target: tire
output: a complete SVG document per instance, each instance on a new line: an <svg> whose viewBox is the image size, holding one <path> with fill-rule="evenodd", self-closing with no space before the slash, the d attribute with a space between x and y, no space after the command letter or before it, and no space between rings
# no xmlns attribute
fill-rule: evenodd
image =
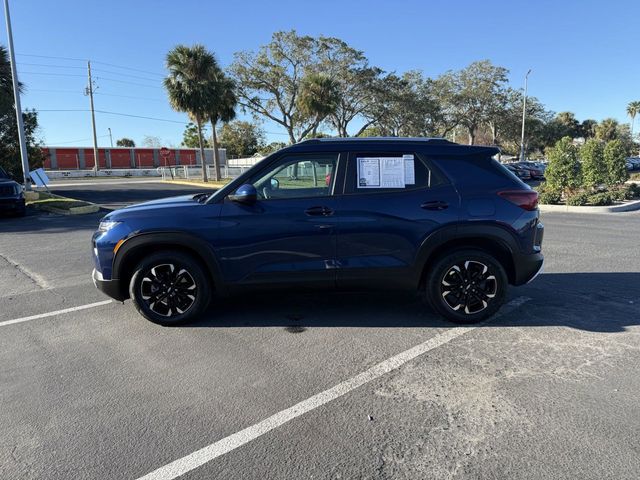
<svg viewBox="0 0 640 480"><path fill-rule="evenodd" d="M176 251L161 251L145 258L136 266L129 285L130 296L137 311L148 320L161 325L172 326L187 323L197 318L207 307L212 293L212 289L207 274L199 264L192 256Z"/></svg>
<svg viewBox="0 0 640 480"><path fill-rule="evenodd" d="M442 259L438 260L428 272L426 279L426 296L428 302L435 312L455 323L466 324L479 322L488 318L497 312L504 303L508 281L505 270L499 261L491 255L480 250L462 249L447 253Z"/></svg>

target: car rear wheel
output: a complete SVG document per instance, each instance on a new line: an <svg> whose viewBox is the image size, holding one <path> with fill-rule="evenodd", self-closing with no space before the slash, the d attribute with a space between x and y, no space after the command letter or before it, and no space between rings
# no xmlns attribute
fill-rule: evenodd
<svg viewBox="0 0 640 480"><path fill-rule="evenodd" d="M428 302L435 311L449 320L458 323L474 323L484 320L497 312L504 302L508 280L506 273L499 261L489 254L479 250L464 249L455 251L446 255L429 270L426 281L426 291Z"/></svg>
<svg viewBox="0 0 640 480"><path fill-rule="evenodd" d="M131 279L129 287L130 296L135 307L142 316L151 321L163 325L178 325L194 320L207 308L211 294L211 288L210 283L204 270L192 257L181 252L164 251L153 254L141 261L137 266Z"/></svg>

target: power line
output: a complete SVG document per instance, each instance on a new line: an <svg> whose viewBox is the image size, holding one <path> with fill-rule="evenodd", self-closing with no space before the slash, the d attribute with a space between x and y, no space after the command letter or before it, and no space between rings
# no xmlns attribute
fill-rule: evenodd
<svg viewBox="0 0 640 480"><path fill-rule="evenodd" d="M18 72L21 74L46 75L49 76L57 76L78 77L85 77L85 75L79 74L58 73L56 72L39 72L23 71Z"/></svg>
<svg viewBox="0 0 640 480"><path fill-rule="evenodd" d="M100 69L93 69L94 71L99 72L116 75L132 78L146 80L153 82L157 82L159 80L157 79L156 79L134 75L127 74L123 73Z"/></svg>
<svg viewBox="0 0 640 480"><path fill-rule="evenodd" d="M156 98L144 97L125 95L114 94L102 92L94 92L95 95L124 98L141 100L156 101L161 102L165 102L168 100L164 99Z"/></svg>
<svg viewBox="0 0 640 480"><path fill-rule="evenodd" d="M99 76L101 77L96 77L96 80L103 80L126 84L139 86L151 88L155 88L162 89L162 87L155 85L142 84L140 83L132 82L121 80L105 77Z"/></svg>
<svg viewBox="0 0 640 480"><path fill-rule="evenodd" d="M54 146L67 144L79 142L88 141L92 139L90 138L85 138L76 140L71 141L57 142L48 142L49 144ZM108 135L101 135L103 136L98 136L98 138L102 138L110 136Z"/></svg>
<svg viewBox="0 0 640 480"><path fill-rule="evenodd" d="M117 68L133 71L164 77L166 75L159 73L135 68L106 62L98 61L93 60L93 63L107 66ZM40 58L55 59L59 59L69 61L78 61L85 62L89 59L85 58L78 58L58 56L41 55L21 53L17 53L18 56L31 57Z"/></svg>
<svg viewBox="0 0 640 480"><path fill-rule="evenodd" d="M86 58L84 59L75 58L58 56L51 56L43 55L29 54L19 53L16 55L20 56L33 57L39 58L58 59L66 60L71 61L77 61L86 62L87 60Z"/></svg>
<svg viewBox="0 0 640 480"><path fill-rule="evenodd" d="M113 64L104 62L96 61L94 61L94 63L112 67L124 69L141 73L145 73L162 77L166 75L155 72L148 71L130 67Z"/></svg>
<svg viewBox="0 0 640 480"><path fill-rule="evenodd" d="M84 67L79 66L67 65L45 64L37 63L19 62L18 65L37 66L45 67L58 68L67 68L80 69L84 69Z"/></svg>

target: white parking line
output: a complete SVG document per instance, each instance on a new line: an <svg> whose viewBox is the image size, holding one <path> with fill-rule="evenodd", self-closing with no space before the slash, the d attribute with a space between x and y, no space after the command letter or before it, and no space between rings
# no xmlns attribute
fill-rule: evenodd
<svg viewBox="0 0 640 480"><path fill-rule="evenodd" d="M472 326L451 328L420 344L385 360L355 376L273 415L258 423L222 439L145 475L137 480L172 480L252 441L278 427L300 416L332 401L371 381L399 368L415 358L449 342L484 324L485 322ZM530 300L526 297L517 297L504 306L494 319L506 314Z"/></svg>
<svg viewBox="0 0 640 480"><path fill-rule="evenodd" d="M26 322L39 319L63 314L87 309L109 304L113 302L111 300L102 301L93 303L64 309L30 316L0 322L0 327Z"/></svg>

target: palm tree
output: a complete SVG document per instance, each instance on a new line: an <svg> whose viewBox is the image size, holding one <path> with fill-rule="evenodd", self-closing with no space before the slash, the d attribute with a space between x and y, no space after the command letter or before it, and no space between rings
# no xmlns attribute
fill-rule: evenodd
<svg viewBox="0 0 640 480"><path fill-rule="evenodd" d="M0 117L9 109L12 108L14 100L13 97L13 88L11 71L11 67L7 50L4 46L0 45ZM19 89L21 92L24 86L20 84Z"/></svg>
<svg viewBox="0 0 640 480"><path fill-rule="evenodd" d="M218 68L217 76L215 98L213 104L208 113L209 119L212 125L212 141L214 161L214 173L216 182L221 179L218 145L216 126L219 121L228 122L235 118L235 109L237 102L237 98L235 94L235 86L232 80L225 76L224 72Z"/></svg>
<svg viewBox="0 0 640 480"><path fill-rule="evenodd" d="M216 73L219 68L214 56L201 45L190 47L183 45L178 45L167 54L166 65L169 72L163 83L168 93L170 104L177 111L186 112L196 124L198 131L199 145L203 171L203 181L208 182L202 132L202 126L207 117L216 93Z"/></svg>
<svg viewBox="0 0 640 480"><path fill-rule="evenodd" d="M631 126L631 135L633 139L634 124L635 118L635 117L639 112L640 114L640 101L631 101L627 106L627 113L631 118L632 121Z"/></svg>

